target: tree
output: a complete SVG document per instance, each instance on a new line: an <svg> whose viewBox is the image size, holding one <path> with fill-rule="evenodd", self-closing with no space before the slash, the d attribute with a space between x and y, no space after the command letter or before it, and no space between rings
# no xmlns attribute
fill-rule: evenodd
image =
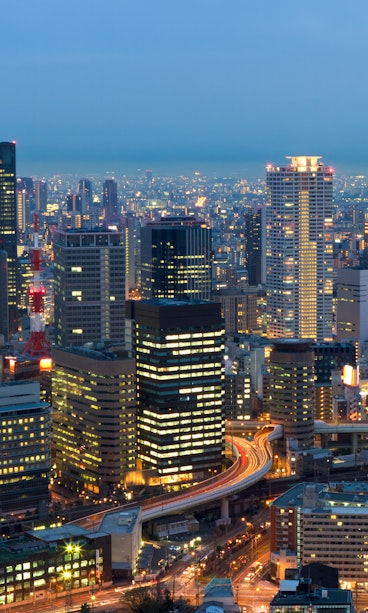
<svg viewBox="0 0 368 613"><path fill-rule="evenodd" d="M91 609L90 605L88 603L84 603L81 605L80 612L83 613L90 613Z"/></svg>
<svg viewBox="0 0 368 613"><path fill-rule="evenodd" d="M122 598L123 604L127 605L132 613L168 613L176 609L180 613L192 613L195 609L187 601L182 598L174 601L169 590L163 589L158 583L156 586L138 587L126 592Z"/></svg>

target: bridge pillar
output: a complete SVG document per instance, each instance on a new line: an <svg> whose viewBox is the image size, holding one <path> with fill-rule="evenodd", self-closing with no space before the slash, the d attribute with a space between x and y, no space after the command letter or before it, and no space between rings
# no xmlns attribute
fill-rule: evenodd
<svg viewBox="0 0 368 613"><path fill-rule="evenodd" d="M356 432L355 431L352 435L352 454L358 453L357 452L357 445L358 437Z"/></svg>
<svg viewBox="0 0 368 613"><path fill-rule="evenodd" d="M222 520L226 520L229 519L229 503L228 498L222 498L221 501L221 518Z"/></svg>

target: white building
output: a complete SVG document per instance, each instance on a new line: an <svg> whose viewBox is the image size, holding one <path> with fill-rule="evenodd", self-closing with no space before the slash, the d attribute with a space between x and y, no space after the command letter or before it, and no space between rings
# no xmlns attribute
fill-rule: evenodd
<svg viewBox="0 0 368 613"><path fill-rule="evenodd" d="M311 338L317 341L332 340L332 277L333 269L332 246L332 186L333 170L322 165L317 156L309 157L291 157L290 165L283 167L267 166L267 176L268 198L266 213L266 222L267 242L266 248L267 300L269 319L268 337Z"/></svg>
<svg viewBox="0 0 368 613"><path fill-rule="evenodd" d="M337 270L336 289L336 314L337 340L341 341L350 340L356 344L359 356L361 355L364 343L368 340L368 270L353 268L345 268Z"/></svg>

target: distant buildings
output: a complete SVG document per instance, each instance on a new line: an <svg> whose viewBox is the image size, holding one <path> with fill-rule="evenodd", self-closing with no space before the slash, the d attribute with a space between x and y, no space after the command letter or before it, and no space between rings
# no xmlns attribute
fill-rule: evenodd
<svg viewBox="0 0 368 613"><path fill-rule="evenodd" d="M7 278L8 326L0 330L0 334L4 335L6 340L14 334L18 328L18 310L19 286L17 260L17 245L18 231L16 177L16 147L14 142L0 142L0 249L5 251L7 255L7 265L5 269L4 261L0 270L0 280L2 289ZM1 307L1 312L5 307L5 303L3 290L1 290L2 297L0 297Z"/></svg>
<svg viewBox="0 0 368 613"><path fill-rule="evenodd" d="M266 280L265 261L266 233L266 210L264 205L259 205L249 210L245 210L244 230L245 238L244 245L246 256L246 268L248 272L248 277L249 285L254 286L261 284L265 284Z"/></svg>
<svg viewBox="0 0 368 613"><path fill-rule="evenodd" d="M58 481L64 486L78 493L84 492L92 498L101 498L118 493L123 484L126 472L136 469L136 410L135 387L135 361L127 357L125 352L78 348L68 350L55 348L53 352L54 368L52 382L53 414L53 443L58 474Z"/></svg>
<svg viewBox="0 0 368 613"><path fill-rule="evenodd" d="M176 301L154 300L137 302L135 306L137 376L137 437L139 466L144 469L155 469L162 483L177 488L181 482L190 482L199 480L221 471L224 449L224 419L223 398L224 374L223 369L224 333L219 304L205 302L188 303Z"/></svg>
<svg viewBox="0 0 368 613"><path fill-rule="evenodd" d="M0 445L0 510L4 513L32 509L37 509L48 504L50 496L48 488L51 465L51 421L50 408L48 404L40 401L40 387L38 383L26 381L16 381L18 382L0 383L0 407L1 429L2 434Z"/></svg>
<svg viewBox="0 0 368 613"><path fill-rule="evenodd" d="M118 207L117 182L113 179L108 179L104 181L103 188L103 202L104 220L107 226L111 224L118 221L119 212Z"/></svg>
<svg viewBox="0 0 368 613"><path fill-rule="evenodd" d="M311 588L310 583L306 580L285 580L281 582L280 588L277 594L271 601L269 609L270 613L282 613L287 611L287 613L299 613L302 611L308 613L320 613L329 611L335 613L354 613L353 595L351 590L336 588L326 588L322 587L316 588Z"/></svg>
<svg viewBox="0 0 368 613"><path fill-rule="evenodd" d="M149 222L141 228L141 293L143 299L149 299L160 298L182 300L211 300L212 270L211 231L204 222L193 217L181 216L179 217L163 217L159 222Z"/></svg>
<svg viewBox="0 0 368 613"><path fill-rule="evenodd" d="M266 212L267 232L266 269L267 279L268 335L272 337L309 338L319 341L332 340L332 281L333 263L332 186L333 170L322 165L317 157L300 157L291 157L290 166L279 167L267 166L267 187L269 195Z"/></svg>
<svg viewBox="0 0 368 613"><path fill-rule="evenodd" d="M55 341L59 347L80 346L90 342L110 341L114 343L124 341L125 292L125 255L124 236L122 232L102 230L89 231L85 230L75 231L64 231L59 229L54 232L54 251Z"/></svg>

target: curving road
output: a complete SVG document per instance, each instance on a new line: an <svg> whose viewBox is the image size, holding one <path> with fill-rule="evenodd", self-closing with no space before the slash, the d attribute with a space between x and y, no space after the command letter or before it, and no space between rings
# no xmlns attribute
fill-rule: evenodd
<svg viewBox="0 0 368 613"><path fill-rule="evenodd" d="M142 521L146 521L173 513L190 509L196 506L226 497L239 492L254 484L267 474L272 465L272 453L271 442L282 436L282 426L276 425L267 425L255 435L254 442L250 442L239 437L227 437L226 441L232 448L237 459L229 469L200 483L180 492L158 496L152 499L121 506L109 511L103 511L72 522L88 529L99 524L104 516L108 513L126 510L130 508L140 506L142 510Z"/></svg>

